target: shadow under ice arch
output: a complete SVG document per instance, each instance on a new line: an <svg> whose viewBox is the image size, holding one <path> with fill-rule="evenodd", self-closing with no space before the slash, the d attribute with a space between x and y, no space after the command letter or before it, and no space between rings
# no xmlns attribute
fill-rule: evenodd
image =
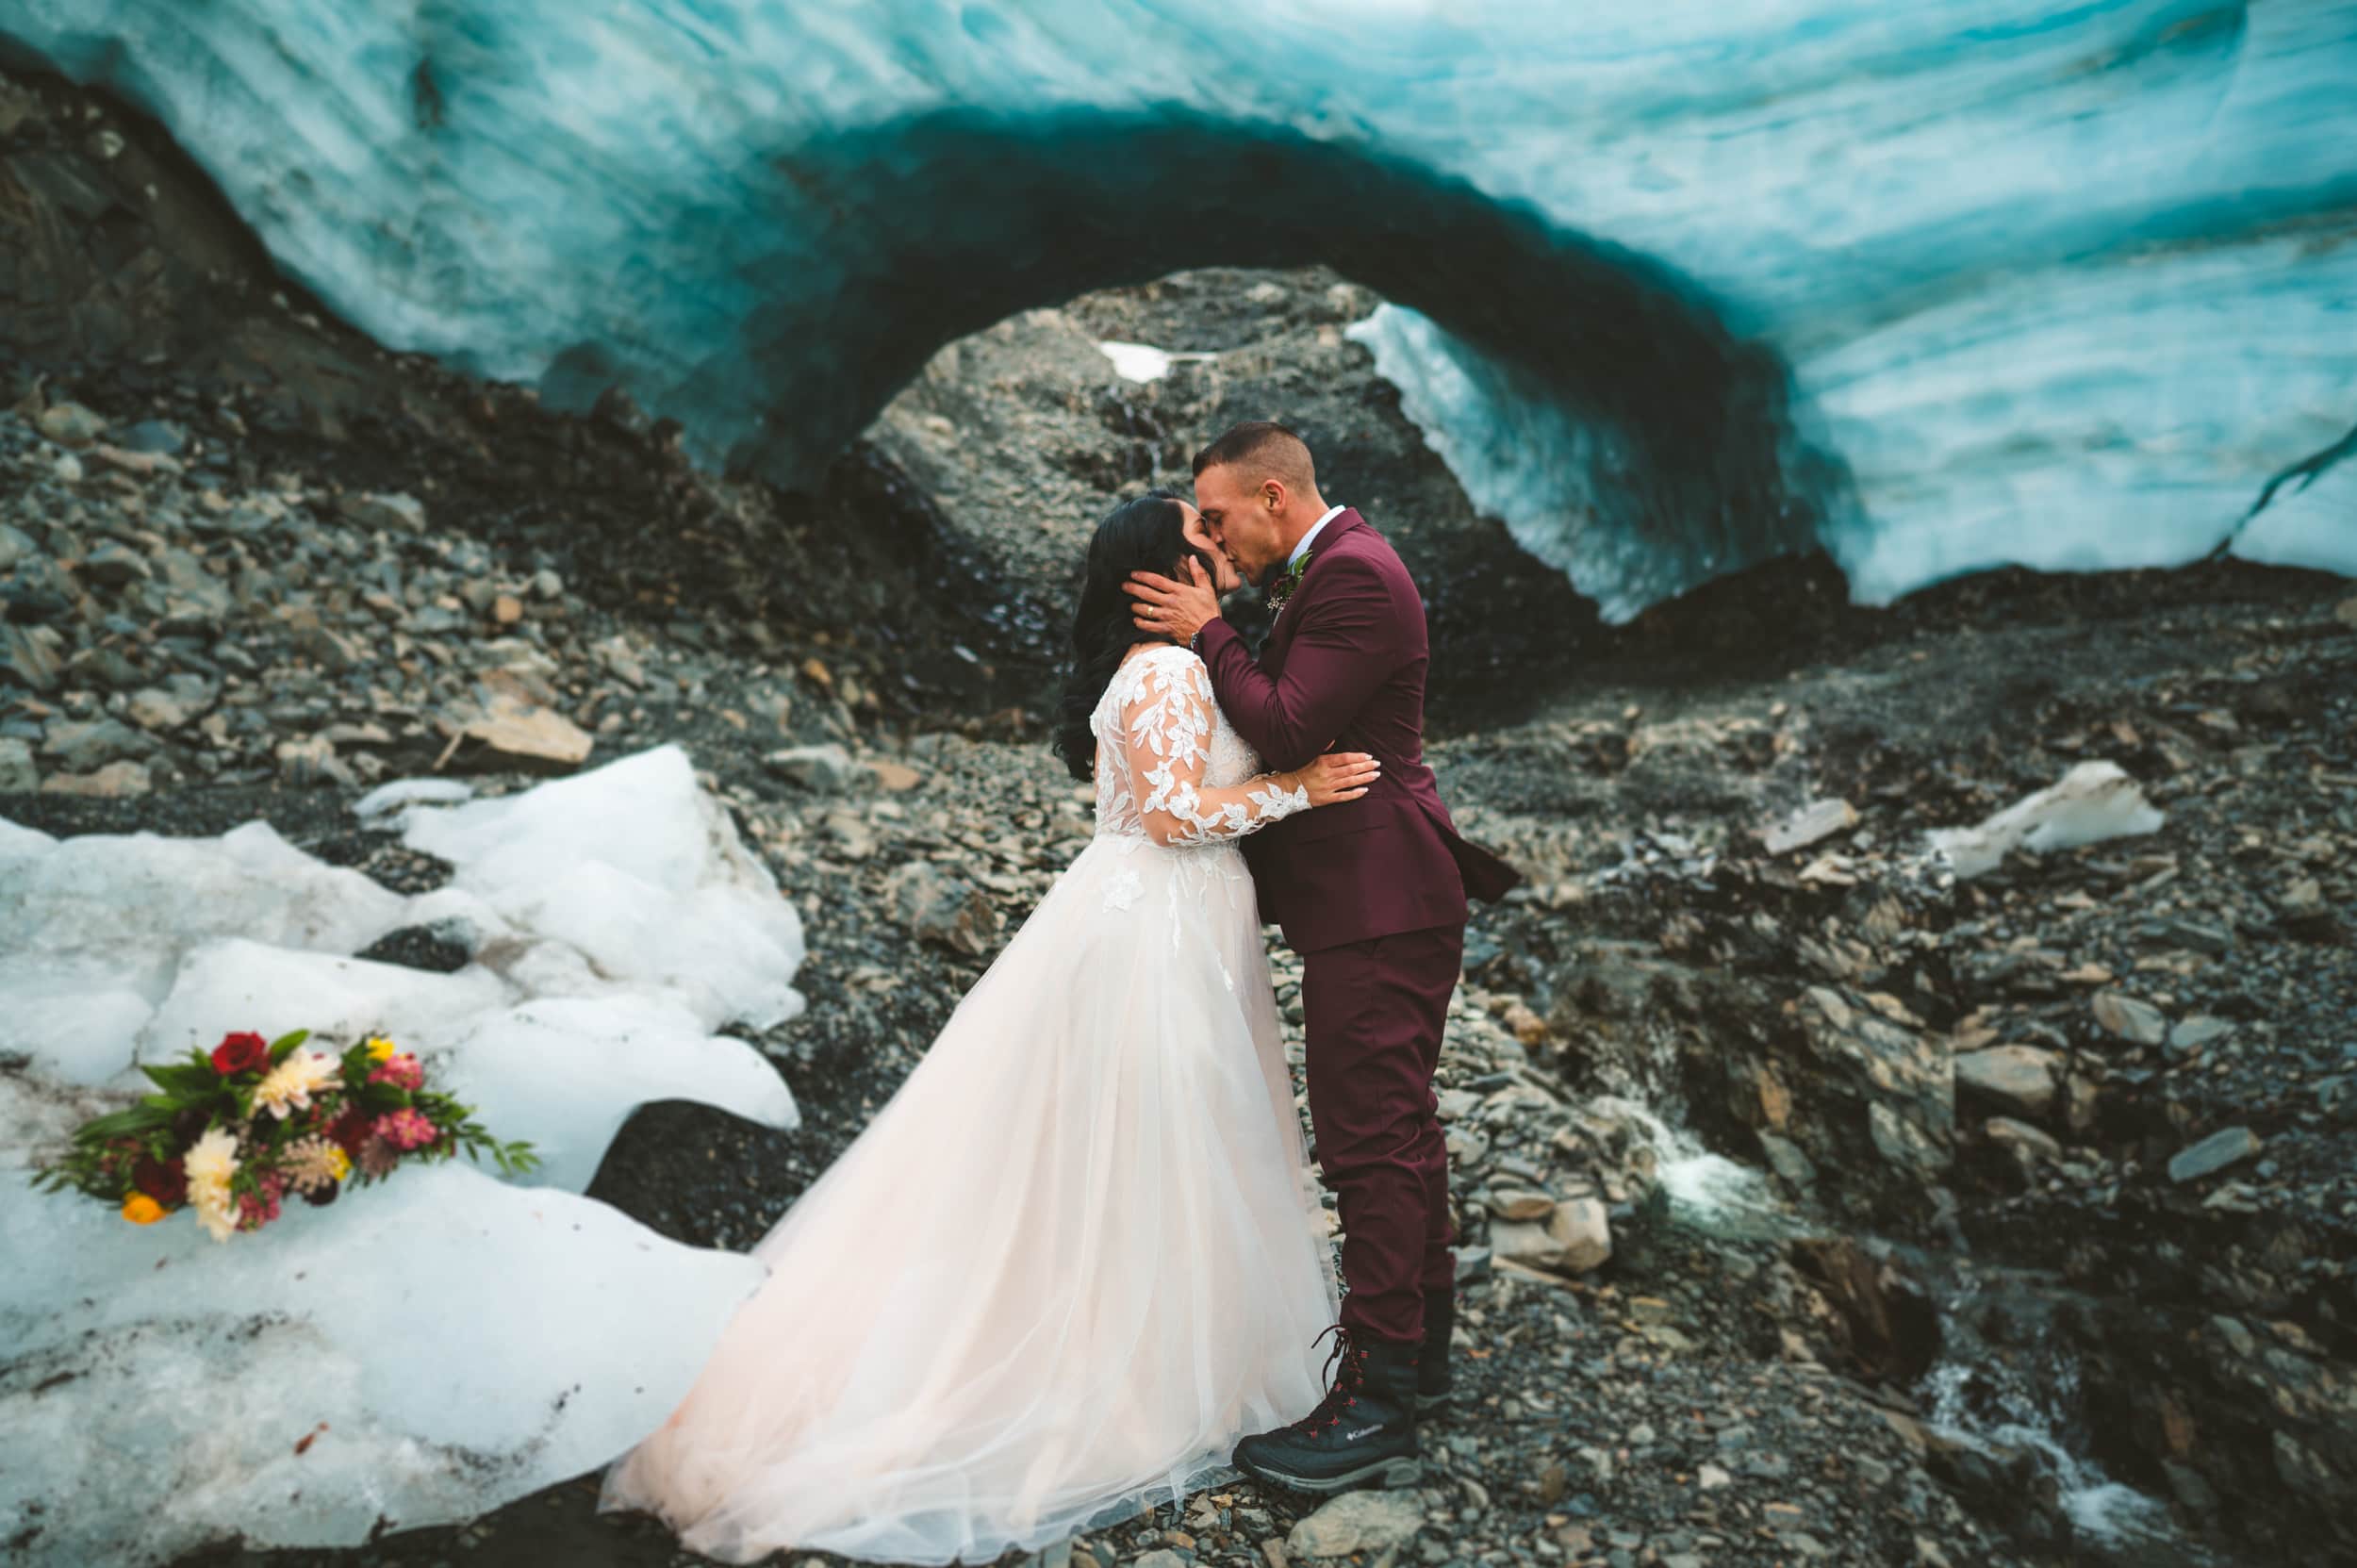
<svg viewBox="0 0 2357 1568"><path fill-rule="evenodd" d="M756 294L726 343L669 378L618 359L611 345L584 344L558 356L542 384L553 403L580 407L618 382L684 426L704 454L790 485L808 484L940 347L1019 311L1195 266L1328 267L1426 316L1588 434L1557 458L1585 465L1590 530L1621 537L1662 583L1678 585L1812 543L1817 520L1842 496L1840 465L1794 434L1788 367L1768 344L1738 338L1706 291L1667 266L1399 157L1270 125L1227 124L1179 110L1136 115L1071 110L1019 119L955 109L805 142L739 172L750 206L735 212L678 212L668 229L722 292Z"/></svg>

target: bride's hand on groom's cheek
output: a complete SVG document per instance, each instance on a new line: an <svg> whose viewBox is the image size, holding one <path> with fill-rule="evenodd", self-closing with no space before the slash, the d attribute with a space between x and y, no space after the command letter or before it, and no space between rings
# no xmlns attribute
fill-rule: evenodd
<svg viewBox="0 0 2357 1568"><path fill-rule="evenodd" d="M1148 571L1132 572L1123 587L1132 598L1133 619L1142 632L1167 636L1183 645L1191 640L1196 631L1219 615L1216 592L1198 561L1190 555L1183 564L1189 579L1184 583Z"/></svg>

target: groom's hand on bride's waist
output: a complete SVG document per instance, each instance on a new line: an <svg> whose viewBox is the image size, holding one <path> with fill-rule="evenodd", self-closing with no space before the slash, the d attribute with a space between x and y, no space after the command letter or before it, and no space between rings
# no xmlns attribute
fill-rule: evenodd
<svg viewBox="0 0 2357 1568"><path fill-rule="evenodd" d="M1133 571L1123 586L1132 598L1133 619L1142 632L1166 636L1182 645L1190 644L1201 627L1219 618L1217 595L1199 563L1191 556L1183 562L1189 580L1181 582L1148 571Z"/></svg>

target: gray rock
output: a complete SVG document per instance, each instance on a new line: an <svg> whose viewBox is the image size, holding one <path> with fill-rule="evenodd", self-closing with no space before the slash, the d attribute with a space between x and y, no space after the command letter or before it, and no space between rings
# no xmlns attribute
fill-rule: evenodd
<svg viewBox="0 0 2357 1568"><path fill-rule="evenodd" d="M1489 1194L1485 1203L1492 1213L1501 1219L1518 1222L1541 1221L1553 1216L1557 1201L1551 1195L1537 1191L1510 1189Z"/></svg>
<svg viewBox="0 0 2357 1568"><path fill-rule="evenodd" d="M0 673L36 691L49 692L58 684L64 654L63 635L54 628L0 622Z"/></svg>
<svg viewBox="0 0 2357 1568"><path fill-rule="evenodd" d="M2145 937L2155 944L2192 950L2214 956L2222 956L2233 948L2233 937L2231 931L2179 917L2166 917L2148 922L2143 930Z"/></svg>
<svg viewBox="0 0 2357 1568"><path fill-rule="evenodd" d="M1817 1175L1814 1164L1797 1144L1779 1134L1763 1131L1756 1135L1763 1154L1773 1170L1794 1187L1807 1187L1815 1181Z"/></svg>
<svg viewBox="0 0 2357 1568"><path fill-rule="evenodd" d="M2118 1038L2141 1046L2157 1046L2167 1037L2168 1025L2166 1015L2151 1004L2118 991L2104 991L2093 999L2092 1011L2099 1027Z"/></svg>
<svg viewBox="0 0 2357 1568"><path fill-rule="evenodd" d="M22 560L37 553L38 547L30 536L14 527L0 522L0 570L9 569Z"/></svg>
<svg viewBox="0 0 2357 1568"><path fill-rule="evenodd" d="M1847 801L1838 798L1815 801L1761 833L1764 848L1771 855L1779 855L1805 848L1855 826L1859 819L1856 810Z"/></svg>
<svg viewBox="0 0 2357 1568"><path fill-rule="evenodd" d="M72 775L59 774L49 777L40 786L44 793L108 798L125 798L147 795L152 789L152 780L146 767L137 762L118 761L90 773Z"/></svg>
<svg viewBox="0 0 2357 1568"><path fill-rule="evenodd" d="M914 862L898 870L885 883L885 893L903 926L918 940L934 943L972 957L988 952L1004 921L985 894L968 883L948 875L929 862Z"/></svg>
<svg viewBox="0 0 2357 1568"><path fill-rule="evenodd" d="M1598 1267L1612 1256L1608 1212L1602 1201L1594 1197L1575 1197L1554 1204L1543 1224L1499 1220L1491 1226L1490 1244L1497 1258L1554 1273L1577 1274Z"/></svg>
<svg viewBox="0 0 2357 1568"><path fill-rule="evenodd" d="M1857 1101L1867 1101L1865 1121L1871 1148L1881 1159L1922 1183L1936 1180L1953 1161L1955 1086L1953 1059L1934 1044L1857 996L1822 985L1806 988L1800 1014L1807 1054L1784 1065L1790 1079L1795 1128L1808 1122L1808 1134L1795 1138L1811 1148L1821 1171L1844 1168L1831 1153L1865 1154L1854 1146Z"/></svg>
<svg viewBox="0 0 2357 1568"><path fill-rule="evenodd" d="M214 687L201 677L188 673L176 673L167 678L161 686L145 687L131 696L126 712L132 722L146 730L157 731L175 729L194 721L211 708L218 695Z"/></svg>
<svg viewBox="0 0 2357 1568"><path fill-rule="evenodd" d="M769 753L764 760L770 771L801 787L821 792L838 792L850 786L858 778L860 770L846 749L839 744L826 743L789 748Z"/></svg>
<svg viewBox="0 0 2357 1568"><path fill-rule="evenodd" d="M2043 1117L2054 1100L2060 1058L2052 1052L2026 1046L2006 1045L1959 1055L1953 1063L1959 1093L1973 1095L2031 1118Z"/></svg>
<svg viewBox="0 0 2357 1568"><path fill-rule="evenodd" d="M136 551L115 540L104 540L91 549L81 564L80 572L89 581L99 586L115 586L150 578L151 571L145 559Z"/></svg>
<svg viewBox="0 0 2357 1568"><path fill-rule="evenodd" d="M2230 1021L2207 1015L2198 1015L2180 1020L2169 1029L2168 1048L2172 1054L2190 1055L2231 1035L2235 1028Z"/></svg>
<svg viewBox="0 0 2357 1568"><path fill-rule="evenodd" d="M1289 1555L1299 1558L1336 1558L1360 1552L1376 1553L1404 1546L1414 1539L1425 1524L1423 1501L1413 1490L1350 1492L1338 1495L1294 1525L1285 1543Z"/></svg>
<svg viewBox="0 0 2357 1568"><path fill-rule="evenodd" d="M2062 1156L2062 1147L2057 1140L2035 1126L2008 1117L1990 1117L1985 1125L1985 1132L1990 1142L2009 1154L2025 1176L2032 1174L2041 1165L2058 1161Z"/></svg>
<svg viewBox="0 0 2357 1568"><path fill-rule="evenodd" d="M344 495L338 502L338 510L345 519L363 528L423 534L428 524L422 503L407 494L371 494Z"/></svg>
<svg viewBox="0 0 2357 1568"><path fill-rule="evenodd" d="M474 770L511 768L545 772L567 772L585 763L594 747L594 737L561 714L504 693L496 694L483 713L464 725L461 747L453 765Z"/></svg>
<svg viewBox="0 0 2357 1568"><path fill-rule="evenodd" d="M160 420L140 421L123 432L116 444L129 452L176 456L187 448L189 437L186 429L174 421Z"/></svg>
<svg viewBox="0 0 2357 1568"><path fill-rule="evenodd" d="M351 787L357 782L349 766L336 755L333 744L322 734L278 742L273 754L280 778L290 784L305 786L330 782Z"/></svg>
<svg viewBox="0 0 2357 1568"><path fill-rule="evenodd" d="M62 446L76 448L87 446L99 438L107 429L107 421L86 406L64 401L52 406L41 414L37 423L43 436Z"/></svg>
<svg viewBox="0 0 2357 1568"><path fill-rule="evenodd" d="M2247 1127L2234 1127L2218 1131L2179 1151L2168 1163L2168 1176L2173 1182L2182 1183L2201 1179L2257 1153L2264 1142Z"/></svg>
<svg viewBox="0 0 2357 1568"><path fill-rule="evenodd" d="M26 741L12 737L0 737L0 792L31 791L39 786L39 773L31 746Z"/></svg>
<svg viewBox="0 0 2357 1568"><path fill-rule="evenodd" d="M140 758L151 752L155 742L114 718L89 721L59 719L52 720L45 729L41 755L55 759L67 773L85 773L114 761Z"/></svg>

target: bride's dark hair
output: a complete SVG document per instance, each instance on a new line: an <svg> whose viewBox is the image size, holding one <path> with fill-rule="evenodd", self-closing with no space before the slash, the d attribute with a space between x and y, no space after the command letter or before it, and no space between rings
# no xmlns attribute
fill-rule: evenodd
<svg viewBox="0 0 2357 1568"><path fill-rule="evenodd" d="M1096 741L1089 720L1129 648L1157 636L1137 627L1131 615L1135 601L1122 588L1130 572L1141 569L1166 575L1183 575L1183 558L1192 554L1212 574L1210 557L1183 536L1184 514L1177 494L1158 487L1115 507L1098 525L1088 549L1085 578L1070 633L1071 657L1052 747L1077 780L1093 779Z"/></svg>

